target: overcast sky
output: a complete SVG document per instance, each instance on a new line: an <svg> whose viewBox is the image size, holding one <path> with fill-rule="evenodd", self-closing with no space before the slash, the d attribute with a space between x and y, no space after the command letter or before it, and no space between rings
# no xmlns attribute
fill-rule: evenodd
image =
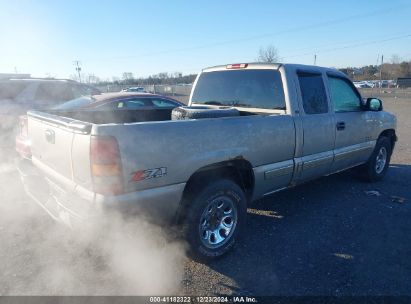
<svg viewBox="0 0 411 304"><path fill-rule="evenodd" d="M384 61L389 61L393 53L408 61L411 57L411 2L395 0L387 1L361 1L357 0L331 1L212 1L160 1L104 1L0 0L0 73L30 73L36 76L68 77L75 72L73 61L80 60L84 72L104 78L119 76L124 72L132 72L136 77L165 72L197 73L201 68L219 64L256 61L260 46L274 45L278 50L283 62L312 64L317 53L317 65L337 67L377 64L377 57L384 53Z"/></svg>

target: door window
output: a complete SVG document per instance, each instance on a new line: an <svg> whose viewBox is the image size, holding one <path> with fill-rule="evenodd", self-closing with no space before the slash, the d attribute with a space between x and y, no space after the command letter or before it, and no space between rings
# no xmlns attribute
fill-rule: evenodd
<svg viewBox="0 0 411 304"><path fill-rule="evenodd" d="M150 100L146 98L141 98L143 99L131 99L125 100L123 101L124 105L125 108L130 109L138 109L142 107L152 106L152 104Z"/></svg>
<svg viewBox="0 0 411 304"><path fill-rule="evenodd" d="M360 97L349 82L348 80L341 78L328 76L329 81L331 98L334 105L334 112L361 111L361 105L360 101L361 101Z"/></svg>
<svg viewBox="0 0 411 304"><path fill-rule="evenodd" d="M176 107L179 105L176 103L168 100L162 99L151 99L152 102L155 107Z"/></svg>
<svg viewBox="0 0 411 304"><path fill-rule="evenodd" d="M126 99L108 102L98 107L100 109L106 110L107 109L127 109L131 110L135 109L139 109L152 106L152 105L151 101L147 98L132 98L130 99Z"/></svg>
<svg viewBox="0 0 411 304"><path fill-rule="evenodd" d="M328 105L323 80L321 74L299 73L298 75L301 93L303 104L304 112L307 114L319 114L328 112Z"/></svg>

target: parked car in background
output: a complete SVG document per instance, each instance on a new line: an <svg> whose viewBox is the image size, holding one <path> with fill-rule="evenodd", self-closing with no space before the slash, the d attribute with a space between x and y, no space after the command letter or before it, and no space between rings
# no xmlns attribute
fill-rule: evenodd
<svg viewBox="0 0 411 304"><path fill-rule="evenodd" d="M375 83L371 81L365 81L365 85L366 83L370 88L374 88L375 87Z"/></svg>
<svg viewBox="0 0 411 304"><path fill-rule="evenodd" d="M146 92L144 87L132 87L124 89L121 91L126 92L142 92L142 93Z"/></svg>
<svg viewBox="0 0 411 304"><path fill-rule="evenodd" d="M130 115L135 115L135 110L141 110L144 115L144 110L167 109L171 109L185 105L178 101L164 96L147 93L140 93L118 92L116 93L105 93L97 95L88 96L84 96L71 100L51 108L55 110L80 111L93 111L102 117L105 116L114 116L113 111L122 111L122 117L128 116L132 112L134 112ZM31 143L27 133L27 115L21 115L19 121L19 131L16 136L15 141L15 149L21 157L30 159L31 155L31 151L30 147Z"/></svg>
<svg viewBox="0 0 411 304"><path fill-rule="evenodd" d="M91 95L100 94L99 90L89 85L82 84L71 80L55 79L42 79L30 78L28 79L12 79L0 80L0 128L2 140L0 146L12 146L14 134L13 131L18 124L18 120L19 116L24 115L29 109L45 109L79 97L85 95Z"/></svg>
<svg viewBox="0 0 411 304"><path fill-rule="evenodd" d="M372 87L368 82L362 81L360 82L353 82L354 86L357 88L372 88Z"/></svg>
<svg viewBox="0 0 411 304"><path fill-rule="evenodd" d="M57 110L69 110L80 109L85 110L90 109L107 110L129 109L127 110L140 109L173 108L185 105L174 99L160 95L148 93L140 93L124 92L106 93L89 96L82 96L51 108Z"/></svg>

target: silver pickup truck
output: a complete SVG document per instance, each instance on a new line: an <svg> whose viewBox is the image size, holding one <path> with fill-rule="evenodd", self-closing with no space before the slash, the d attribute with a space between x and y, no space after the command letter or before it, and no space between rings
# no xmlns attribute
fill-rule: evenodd
<svg viewBox="0 0 411 304"><path fill-rule="evenodd" d="M396 140L396 117L382 110L381 100L373 98L363 100L351 81L342 73L334 69L292 64L253 64L220 65L205 69L198 75L192 90L188 107L131 112L74 111L52 110L46 112L28 111L28 133L32 143L32 163L37 171L27 173L22 170L27 191L51 216L69 225L92 216L103 215L105 210L117 209L129 215L145 211L157 220L171 220L180 225L194 255L202 257L219 257L232 247L245 221L248 203L273 193L319 177L355 167L370 181L379 180L385 175ZM42 198L34 194L42 180L47 186L49 195L42 194Z"/></svg>

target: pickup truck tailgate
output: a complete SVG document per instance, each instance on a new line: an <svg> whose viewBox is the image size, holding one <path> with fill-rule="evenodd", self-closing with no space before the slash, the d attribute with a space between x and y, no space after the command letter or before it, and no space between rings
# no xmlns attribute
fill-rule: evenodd
<svg viewBox="0 0 411 304"><path fill-rule="evenodd" d="M66 182L70 181L73 183L66 183L66 186L81 184L85 186L91 184L89 151L90 147L90 133L91 126L78 121L41 112L30 111L28 114L28 134L31 141L31 148L33 163L42 168L45 174L52 173L61 180L63 178Z"/></svg>

